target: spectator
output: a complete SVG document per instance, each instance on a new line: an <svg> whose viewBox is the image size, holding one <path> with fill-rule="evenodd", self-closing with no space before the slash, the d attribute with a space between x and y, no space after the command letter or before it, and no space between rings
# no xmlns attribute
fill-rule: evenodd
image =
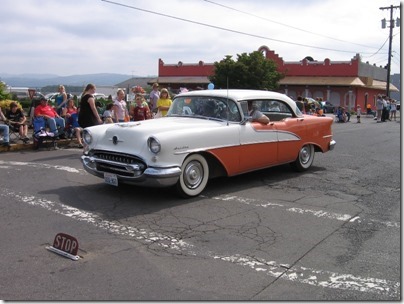
<svg viewBox="0 0 404 304"><path fill-rule="evenodd" d="M96 90L96 86L93 84L88 84L85 88L82 94L80 105L80 110L78 116L78 122L81 128L84 128L97 125L104 123L103 122L98 113L95 103L95 99L93 95Z"/></svg>
<svg viewBox="0 0 404 304"><path fill-rule="evenodd" d="M337 110L336 115L338 119L338 122L344 123L347 122L347 116L344 108L340 106L339 106Z"/></svg>
<svg viewBox="0 0 404 304"><path fill-rule="evenodd" d="M127 105L124 99L125 98L125 94L123 90L122 89L118 89L117 92L117 97L115 101L113 106L114 120L117 122L123 122L125 121L125 117L130 115L129 114L127 109Z"/></svg>
<svg viewBox="0 0 404 304"><path fill-rule="evenodd" d="M388 105L387 102L386 95L383 95L382 98L383 105L381 119L382 122L386 122L387 117L388 119L388 114L389 114L387 109Z"/></svg>
<svg viewBox="0 0 404 304"><path fill-rule="evenodd" d="M152 112L156 113L157 111L157 102L160 97L160 93L158 89L159 89L159 85L158 83L154 83L152 87L152 91L150 92L150 96L149 107Z"/></svg>
<svg viewBox="0 0 404 304"><path fill-rule="evenodd" d="M157 102L157 106L158 112L160 112L162 117L166 116L169 109L172 103L172 101L170 98L170 96L168 90L164 88L165 89L162 89L160 93L160 97Z"/></svg>
<svg viewBox="0 0 404 304"><path fill-rule="evenodd" d="M382 121L382 113L384 105L383 101L382 96L383 95L379 94L376 101L377 118L377 123L383 122Z"/></svg>
<svg viewBox="0 0 404 304"><path fill-rule="evenodd" d="M48 101L46 98L42 97L40 101L40 104L35 108L35 112L34 113L35 117L43 117L46 121L47 125L49 126L50 132L52 132L55 136L59 136L59 138L64 139L66 138L64 134L65 124L65 120L57 114L57 113L49 104L48 106Z"/></svg>
<svg viewBox="0 0 404 304"><path fill-rule="evenodd" d="M152 116L151 112L147 104L142 96L139 95L135 97L136 105L133 109L133 111L132 116L134 121L137 121L150 119L153 117Z"/></svg>
<svg viewBox="0 0 404 304"><path fill-rule="evenodd" d="M67 103L67 95L65 91L65 87L63 85L59 85L58 92L59 90L59 93L56 97L56 110L58 115L61 115L63 111L63 108L65 108Z"/></svg>
<svg viewBox="0 0 404 304"><path fill-rule="evenodd" d="M6 147L10 147L9 138L9 126L4 124L0 124L0 130L3 134L3 141L2 146ZM0 120L2 120L5 122L7 122L7 120L2 111L0 107Z"/></svg>
<svg viewBox="0 0 404 304"><path fill-rule="evenodd" d="M367 112L365 113L368 115L373 115L374 118L377 119L376 116L376 112L372 110L372 107L370 103L367 103L366 108Z"/></svg>
<svg viewBox="0 0 404 304"><path fill-rule="evenodd" d="M77 113L77 108L74 103L74 99L73 98L69 98L67 102L67 104L65 108L63 108L62 116L67 120L68 120L70 116L71 118L71 114L76 113Z"/></svg>
<svg viewBox="0 0 404 304"><path fill-rule="evenodd" d="M362 110L359 104L357 106L357 112L356 110L357 114L357 123L361 123L361 112Z"/></svg>
<svg viewBox="0 0 404 304"><path fill-rule="evenodd" d="M396 101L393 99L391 99L390 104L390 121L393 120L393 116L394 117L394 121L396 121L396 117L397 107Z"/></svg>
<svg viewBox="0 0 404 304"><path fill-rule="evenodd" d="M71 129L72 133L73 131L79 144L79 148L83 148L82 140L81 138L81 134L82 130L78 122L78 109L75 107L73 98L69 98L67 104L66 108L64 108L64 114L66 122L66 129Z"/></svg>
<svg viewBox="0 0 404 304"><path fill-rule="evenodd" d="M248 101L248 111L249 116L251 116L253 122L258 122L264 124L268 124L270 120L269 119L268 117L258 110L256 104L252 101Z"/></svg>
<svg viewBox="0 0 404 304"><path fill-rule="evenodd" d="M318 116L325 116L323 110L323 109L317 107L316 109L315 107L315 115Z"/></svg>
<svg viewBox="0 0 404 304"><path fill-rule="evenodd" d="M305 113L305 108L303 100L304 99L300 96L298 96L297 99L296 104L299 110L303 113Z"/></svg>
<svg viewBox="0 0 404 304"><path fill-rule="evenodd" d="M96 100L95 103L97 110L98 113L101 117L104 111L104 108L102 103L101 102Z"/></svg>
<svg viewBox="0 0 404 304"><path fill-rule="evenodd" d="M26 143L30 140L29 139L27 135L28 131L28 126L26 123L26 117L23 112L21 108L19 108L16 102L11 102L10 105L10 110L6 112L6 117L10 126L15 132L19 132L20 139L25 143Z"/></svg>
<svg viewBox="0 0 404 304"><path fill-rule="evenodd" d="M113 118L114 117L112 107L113 109L113 103L111 102L106 105L106 109L103 114L102 116L105 124L112 123L114 123Z"/></svg>

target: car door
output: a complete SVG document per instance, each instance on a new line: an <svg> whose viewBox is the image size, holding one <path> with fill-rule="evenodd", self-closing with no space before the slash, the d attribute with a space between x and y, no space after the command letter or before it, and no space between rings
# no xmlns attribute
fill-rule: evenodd
<svg viewBox="0 0 404 304"><path fill-rule="evenodd" d="M278 138L277 131L273 123L271 121L267 126L257 122L247 122L246 124L240 126L240 159L239 168L240 172L246 172L271 166L277 163L278 153Z"/></svg>
<svg viewBox="0 0 404 304"><path fill-rule="evenodd" d="M274 123L274 128L276 129L278 136L278 163L288 163L295 160L302 145L302 139L306 138L306 134L307 130L304 116L300 117L294 117L286 118L280 121Z"/></svg>

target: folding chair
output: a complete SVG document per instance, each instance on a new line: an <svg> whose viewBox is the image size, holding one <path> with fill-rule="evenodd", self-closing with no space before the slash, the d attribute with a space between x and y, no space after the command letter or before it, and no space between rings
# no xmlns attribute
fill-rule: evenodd
<svg viewBox="0 0 404 304"><path fill-rule="evenodd" d="M44 118L42 117L35 117L33 120L33 137L34 149L36 150L44 146L50 147L49 146L49 145L55 149L57 149L56 138L55 134L47 131L46 128L46 122Z"/></svg>
<svg viewBox="0 0 404 304"><path fill-rule="evenodd" d="M15 143L19 140L21 139L19 133L19 127L17 128L12 124L8 122L7 124L9 127L9 136L10 142Z"/></svg>

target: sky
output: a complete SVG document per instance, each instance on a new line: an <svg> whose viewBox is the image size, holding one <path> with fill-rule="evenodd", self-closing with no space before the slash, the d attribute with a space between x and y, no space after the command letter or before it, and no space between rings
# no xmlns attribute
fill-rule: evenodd
<svg viewBox="0 0 404 304"><path fill-rule="evenodd" d="M320 62L327 58L333 61L349 61L359 52L363 62L383 66L387 65L389 44L389 28L381 28L381 19L390 20L390 8L382 11L381 7L399 6L400 2L396 0L286 0L282 1L266 0L126 0L2 0L0 8L0 78L6 74L54 74L60 76L100 73L114 73L145 77L158 75L158 62L161 58L165 64L175 64L180 61L191 64L200 62L213 63L231 55L235 61L238 54L254 52L264 45L274 51L287 62L297 62L309 55ZM391 73L400 73L400 49L401 27L393 27ZM393 20L400 16L400 9L393 9Z"/></svg>

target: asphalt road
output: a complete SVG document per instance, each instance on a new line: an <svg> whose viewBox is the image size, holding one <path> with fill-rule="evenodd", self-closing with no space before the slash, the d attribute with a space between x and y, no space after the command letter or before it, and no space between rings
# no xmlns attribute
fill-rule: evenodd
<svg viewBox="0 0 404 304"><path fill-rule="evenodd" d="M359 125L352 116L352 122L332 125L337 145L334 151L324 154L316 154L313 167L307 172L297 174L286 165L236 177L211 180L203 196L187 200L181 199L171 189L151 189L128 186L113 187L86 173L80 165L80 149L62 149L54 151L25 151L0 153L1 186L0 191L0 228L1 232L0 299L9 300L332 300L401 300L401 213L400 209L401 187L400 122L377 123L365 117ZM78 238L80 259L76 262L46 250L60 231Z"/></svg>

